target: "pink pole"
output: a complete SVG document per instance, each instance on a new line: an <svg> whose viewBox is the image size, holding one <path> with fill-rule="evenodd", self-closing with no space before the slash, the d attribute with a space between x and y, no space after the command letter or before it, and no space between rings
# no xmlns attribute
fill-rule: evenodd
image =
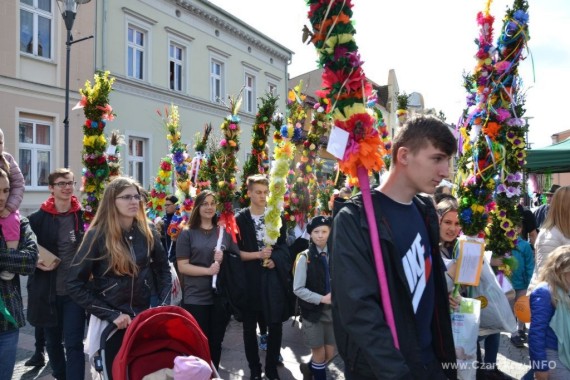
<svg viewBox="0 0 570 380"><path fill-rule="evenodd" d="M357 170L360 188L362 193L365 211L369 228L370 238L375 260L375 263L382 303L386 321L392 333L393 338L393 342L396 348L399 349L399 344L390 297L382 254L378 232L377 224L375 219L374 210L371 197L370 186L368 172L364 167L359 166Z"/></svg>

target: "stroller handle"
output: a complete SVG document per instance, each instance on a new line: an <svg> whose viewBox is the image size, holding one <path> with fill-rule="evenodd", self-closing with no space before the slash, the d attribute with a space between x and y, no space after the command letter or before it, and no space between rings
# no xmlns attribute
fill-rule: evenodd
<svg viewBox="0 0 570 380"><path fill-rule="evenodd" d="M113 323L109 323L102 332L101 334L100 341L100 346L98 347L105 347L105 344L109 336L113 334L116 330L118 330L117 326Z"/></svg>

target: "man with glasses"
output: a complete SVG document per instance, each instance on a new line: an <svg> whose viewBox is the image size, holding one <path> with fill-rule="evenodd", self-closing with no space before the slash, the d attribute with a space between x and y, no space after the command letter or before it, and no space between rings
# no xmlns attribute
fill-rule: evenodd
<svg viewBox="0 0 570 380"><path fill-rule="evenodd" d="M29 216L31 227L36 236L40 250L45 249L60 259L59 265L55 262L48 266L40 257L35 272L28 281L28 306L27 315L29 323L38 328L45 328L46 346L55 379L84 379L85 363L83 343L85 320L85 311L70 298L66 289L66 275L84 235L83 212L80 204L74 193L76 183L72 171L61 167L48 175L48 184L51 194L38 210Z"/></svg>

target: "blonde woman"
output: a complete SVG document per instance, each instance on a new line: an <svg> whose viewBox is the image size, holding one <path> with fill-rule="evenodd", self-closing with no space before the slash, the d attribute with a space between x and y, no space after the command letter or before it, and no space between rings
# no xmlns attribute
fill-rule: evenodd
<svg viewBox="0 0 570 380"><path fill-rule="evenodd" d="M531 322L528 337L530 360L535 379L542 380L564 380L570 378L570 353L567 348L570 343L570 328L568 323L570 319L570 245L564 245L553 250L544 261L538 276L539 282L530 295Z"/></svg>
<svg viewBox="0 0 570 380"><path fill-rule="evenodd" d="M160 240L160 236L152 224L147 221L144 210L143 199L139 185L132 178L118 177L109 183L105 190L95 217L92 222L70 268L67 280L67 289L73 300L96 318L116 325L119 331L111 336L106 344L106 368L110 371L114 358L120 347L125 330L135 316L149 308L151 291L149 279L152 270L156 274L159 300L159 304L170 304L171 276L166 254Z"/></svg>
<svg viewBox="0 0 570 380"><path fill-rule="evenodd" d="M570 186L562 186L553 195L549 210L545 220L541 227L535 243L535 267L529 290L532 290L536 284L539 271L550 253L556 248L561 246L570 244Z"/></svg>

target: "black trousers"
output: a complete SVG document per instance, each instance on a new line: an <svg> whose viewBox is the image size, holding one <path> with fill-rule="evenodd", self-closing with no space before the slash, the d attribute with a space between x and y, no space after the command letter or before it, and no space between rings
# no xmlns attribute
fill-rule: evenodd
<svg viewBox="0 0 570 380"><path fill-rule="evenodd" d="M122 344L126 329L118 329L105 343L105 349L104 347L105 355L105 371L107 374L109 380L113 380L112 373L112 369L114 360L119 351Z"/></svg>
<svg viewBox="0 0 570 380"><path fill-rule="evenodd" d="M224 305L221 297L215 295L215 300L213 305L201 305L183 304L183 308L192 314L208 339L209 347L212 361L217 370L219 368L219 364L221 359L222 345L228 323L230 319L230 315Z"/></svg>
<svg viewBox="0 0 570 380"><path fill-rule="evenodd" d="M258 311L252 310L248 310L243 312L243 337L246 356L250 370L253 372L261 372L261 366L258 348L257 335L256 331L258 320ZM268 331L268 343L265 366L265 373L276 374L277 370L278 357L280 352L282 340L282 322L277 323L267 323Z"/></svg>

